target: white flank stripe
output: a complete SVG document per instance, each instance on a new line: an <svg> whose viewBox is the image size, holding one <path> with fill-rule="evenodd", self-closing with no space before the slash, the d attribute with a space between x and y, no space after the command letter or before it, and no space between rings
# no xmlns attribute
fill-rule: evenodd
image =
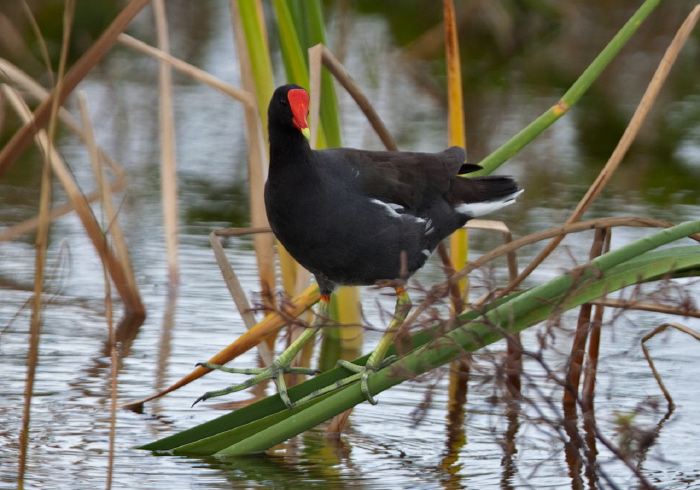
<svg viewBox="0 0 700 490"><path fill-rule="evenodd" d="M472 217L482 216L514 203L517 196L523 192L521 188L519 191L508 196L499 201L492 201L472 203L464 203L455 207L455 209L458 213L468 215Z"/></svg>
<svg viewBox="0 0 700 490"><path fill-rule="evenodd" d="M371 199L370 201L383 207L390 216L400 217L403 216L396 211L400 210L404 210L402 206L394 204L389 204L379 200L375 199Z"/></svg>

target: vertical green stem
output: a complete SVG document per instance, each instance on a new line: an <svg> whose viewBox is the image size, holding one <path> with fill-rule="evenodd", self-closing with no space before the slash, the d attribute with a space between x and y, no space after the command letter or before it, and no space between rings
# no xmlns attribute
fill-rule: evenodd
<svg viewBox="0 0 700 490"><path fill-rule="evenodd" d="M635 32L640 25L659 3L662 0L646 0L570 88L555 105L517 134L510 140L480 162L483 170L469 175L471 176L488 175L515 154L567 112L576 103Z"/></svg>

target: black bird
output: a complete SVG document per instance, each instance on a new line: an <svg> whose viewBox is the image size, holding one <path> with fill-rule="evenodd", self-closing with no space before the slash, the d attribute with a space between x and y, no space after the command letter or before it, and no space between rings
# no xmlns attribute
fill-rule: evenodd
<svg viewBox="0 0 700 490"><path fill-rule="evenodd" d="M386 280L400 284L422 267L440 242L471 219L511 204L521 191L512 177L500 176L465 178L458 175L480 169L479 165L465 164L466 151L458 146L439 153L427 153L388 151L368 151L346 148L312 150L309 145L307 120L309 95L302 87L290 84L276 88L268 109L270 156L269 174L265 187L265 201L269 223L276 237L293 258L315 275L321 296L315 328L307 329L269 368L248 371L258 375L246 383L209 395L215 396L244 388L264 379L276 378L282 399L291 407L282 379L296 353L316 332L327 315L330 295L337 286L370 285ZM348 363L343 365L361 374L362 390L369 401L375 404L367 385L368 376L385 365L385 354L410 307L410 301L404 288L398 284L395 316L382 339L364 367Z"/></svg>

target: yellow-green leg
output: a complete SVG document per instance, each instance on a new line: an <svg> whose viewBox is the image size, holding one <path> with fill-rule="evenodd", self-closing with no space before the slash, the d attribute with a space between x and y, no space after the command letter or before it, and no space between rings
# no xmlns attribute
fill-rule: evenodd
<svg viewBox="0 0 700 490"><path fill-rule="evenodd" d="M312 339L323 325L328 317L330 299L330 295L322 295L319 302L317 316L312 327L305 329L299 337L274 361L272 365L265 368L253 368L249 369L231 368L219 365L206 363L197 364L203 367L220 370L226 372L252 375L253 377L247 381L218 391L207 392L196 400L193 405L204 400L243 390L268 379L273 379L277 386L280 397L288 408L293 408L294 404L290 400L284 380L284 374L290 373L303 374L318 374L318 370L300 367L291 367L291 363L307 342Z"/></svg>
<svg viewBox="0 0 700 490"><path fill-rule="evenodd" d="M397 298L394 316L377 346L371 354L364 366L359 366L347 361L339 361L338 364L360 375L361 389L367 400L373 405L378 403L370 393L368 385L368 380L371 375L394 361L396 356L385 358L387 351L393 342L396 335L399 329L403 323L411 307L411 301L405 289L401 286L395 288L397 294Z"/></svg>

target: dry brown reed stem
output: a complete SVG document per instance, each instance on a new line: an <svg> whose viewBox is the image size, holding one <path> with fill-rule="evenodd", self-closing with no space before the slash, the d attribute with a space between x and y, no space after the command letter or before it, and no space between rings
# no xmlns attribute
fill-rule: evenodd
<svg viewBox="0 0 700 490"><path fill-rule="evenodd" d="M700 341L700 333L681 324L670 322L659 326L642 338L641 343L642 349L652 371L654 376L668 403L669 411L674 409L675 405L669 391L666 388L662 380L660 375L656 369L648 349L645 345L647 341L668 328L673 328L687 334Z"/></svg>
<svg viewBox="0 0 700 490"><path fill-rule="evenodd" d="M99 38L81 57L66 74L60 87L53 91L50 96L43 101L36 110L32 118L23 125L13 136L0 152L0 179L12 165L23 151L27 148L35 134L48 123L51 113L51 109L55 99L60 106L93 67L98 63L114 43L118 35L123 32L131 21L150 0L131 0Z"/></svg>
<svg viewBox="0 0 700 490"><path fill-rule="evenodd" d="M389 150L398 150L398 146L383 122L374 109L371 103L361 90L354 80L345 69L342 65L324 45L320 44L309 49L317 49L321 51L321 60L326 67L351 96L370 123L384 145Z"/></svg>
<svg viewBox="0 0 700 490"><path fill-rule="evenodd" d="M266 338L275 333L289 323L290 318L296 318L318 301L319 297L317 285L311 285L305 291L283 306L281 310L273 312L206 362L213 364L226 364L238 356L254 347ZM126 403L119 406L122 408L139 411L144 403L169 393L191 382L212 371L211 369L198 366L189 374L168 388L141 400Z"/></svg>
<svg viewBox="0 0 700 490"><path fill-rule="evenodd" d="M103 271L105 298L105 313L108 332L110 359L110 414L107 475L106 488L111 488L114 465L114 454L116 430L117 384L118 367L117 346L113 321L113 309L111 285L108 269L103 261L102 267ZM106 221L105 234L116 231L121 235L112 200L110 189L105 180L104 170L100 158L99 151L94 138L93 128L90 119L85 92L79 92L77 99L85 136L86 145L88 149L91 163L104 211L104 220ZM125 272L131 272L129 267Z"/></svg>
<svg viewBox="0 0 700 490"><path fill-rule="evenodd" d="M265 139L267 128L261 128L256 99L253 95L256 87L246 41L236 0L230 1L234 39L241 71L241 81L243 89L250 93L251 102L244 105L244 113L248 143L248 168L251 223L253 227L269 227L264 201L264 188L268 166L268 152ZM263 302L270 307L274 307L276 298L274 293L276 281L275 258L275 238L268 234L257 234L253 236L254 246ZM291 264L292 260L278 243L278 253L281 265ZM259 23L265 34L262 7L258 2ZM268 340L268 345L271 349L274 344L274 336ZM263 35L263 39L267 42L267 36Z"/></svg>
<svg viewBox="0 0 700 490"><path fill-rule="evenodd" d="M216 259L230 294L248 330L254 327L256 323L256 319L243 289L233 268L227 258L220 241L218 237L234 237L248 234L271 233L271 228L246 228L242 229L222 229L211 232L209 236L210 243ZM271 365L274 361L270 347L263 342L257 345L262 362L267 366Z"/></svg>
<svg viewBox="0 0 700 490"><path fill-rule="evenodd" d="M595 200L610 179L632 143L636 137L648 113L656 99L680 51L694 27L700 15L700 5L697 5L692 11L680 27L659 64L632 118L619 142L605 166L566 222L568 224L579 221L585 212ZM514 289L540 265L563 240L564 235L555 237L520 274L500 294L501 298Z"/></svg>
<svg viewBox="0 0 700 490"><path fill-rule="evenodd" d="M128 249L120 223L117 217L117 211L114 206L113 189L105 179L103 163L103 153L97 145L89 114L85 92L79 92L77 99L82 122L84 140L89 152L90 158L98 187L97 191L105 212L105 233L109 234L117 256L123 268L124 276L130 290L138 290ZM125 175L122 168L118 169Z"/></svg>
<svg viewBox="0 0 700 490"><path fill-rule="evenodd" d="M673 223L649 218L637 217L616 217L614 218L603 218L581 222L568 224L526 236L491 250L454 274L449 280L434 286L428 295L405 321L402 328L409 328L423 312L429 308L435 300L444 296L448 292L450 283L468 274L494 259L507 254L525 246L556 237L598 228L623 226L636 227L655 227L668 228L674 226ZM485 295L483 299L472 303L470 309L476 309L482 306L486 301L494 299L489 295ZM700 242L700 234L687 237Z"/></svg>
<svg viewBox="0 0 700 490"><path fill-rule="evenodd" d="M53 171L72 202L83 225L102 261L106 263L111 276L128 313L140 316L146 314L137 289L131 287L123 266L106 241L105 237L88 204L74 180L72 175L56 150L50 147L45 132L39 131L36 136L40 149L47 155ZM31 112L24 102L14 90L6 85L2 85L2 89L8 99L22 119L28 122L31 118Z"/></svg>
<svg viewBox="0 0 700 490"><path fill-rule="evenodd" d="M180 72L213 88L248 106L255 107L255 99L252 93L235 87L203 70L192 65L184 61L147 44L126 34L120 34L117 39L119 43L134 50L165 62Z"/></svg>
<svg viewBox="0 0 700 490"><path fill-rule="evenodd" d="M592 411L594 406L595 384L596 380L600 346L602 324L605 307L601 304L596 304L594 308L593 318L590 324L590 330L582 391L582 405L583 411L588 412ZM603 243L602 254L609 253L611 244L611 229L605 228L603 235Z"/></svg>
<svg viewBox="0 0 700 490"><path fill-rule="evenodd" d="M589 303L585 303L579 309L579 313L576 330L572 344L567 375L567 378L572 390L566 389L563 394L563 401L565 413L575 409L578 393L578 389L583 368L584 355L589 335L589 328L591 325L591 314L593 306ZM594 238L589 255L589 261L599 256L603 253L604 244L606 233L606 229L602 228L596 228Z"/></svg>
<svg viewBox="0 0 700 490"><path fill-rule="evenodd" d="M21 88L23 92L39 101L48 96L49 92L23 72L6 60L0 59L0 75L15 86ZM115 175L115 180L109 184L111 192L116 192L124 188L127 181L126 173L102 148L96 147L101 159ZM32 231L38 226L38 216L12 226L0 232L0 242L9 240ZM85 143L86 139L81 128L74 120L71 114L65 108L60 108L58 112L59 120ZM53 220L74 210L74 204L70 202L51 209L49 219ZM100 198L98 190L85 195L87 201L92 202ZM115 246L120 243L115 239Z"/></svg>
<svg viewBox="0 0 700 490"><path fill-rule="evenodd" d="M177 166L175 146L175 138L174 119L172 99L172 77L170 65L165 60L159 60L159 109L161 156L161 199L163 207L165 237L168 272L170 291L176 290L179 284L178 241L178 205ZM164 0L152 0L155 20L158 46L159 50L165 53L169 53L168 27Z"/></svg>
<svg viewBox="0 0 700 490"><path fill-rule="evenodd" d="M38 229L36 237L36 249L33 308L30 323L30 336L25 387L22 426L19 439L20 449L18 479L22 488L26 469L26 462L28 454L29 432L31 417L31 405L36 369L38 361L43 304L44 271L47 253L50 222L49 213L51 206L52 169L51 154L55 150L53 145L59 105L57 99L50 105L48 138L45 134L41 143L44 158L43 165ZM63 11L62 40L55 90L59 92L63 83L75 5L74 0L67 0ZM27 106L16 93L3 84L1 88L5 91L5 95L21 118L30 118L31 114Z"/></svg>
<svg viewBox="0 0 700 490"><path fill-rule="evenodd" d="M51 199L51 167L47 158L43 166L38 227L35 242L36 256L35 261L34 290L29 335L30 333L29 348L27 354L27 369L25 385L22 425L19 441L20 449L18 479L21 483L24 479L28 451L29 431L31 416L31 403L38 360L42 317L43 301L42 295L44 280L44 272L48 242L49 227L50 223L49 214Z"/></svg>
<svg viewBox="0 0 700 490"><path fill-rule="evenodd" d="M687 317L700 318L700 310L685 306L681 307L652 303L611 298L599 298L590 302L591 304L622 309L628 309L646 311Z"/></svg>

